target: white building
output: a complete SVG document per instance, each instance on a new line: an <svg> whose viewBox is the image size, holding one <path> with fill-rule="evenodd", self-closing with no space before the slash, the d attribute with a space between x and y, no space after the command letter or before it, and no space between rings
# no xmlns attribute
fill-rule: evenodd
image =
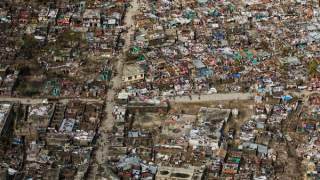
<svg viewBox="0 0 320 180"><path fill-rule="evenodd" d="M122 79L124 83L131 83L143 80L145 76L144 71L139 65L135 64L126 64L123 71L123 75Z"/></svg>
<svg viewBox="0 0 320 180"><path fill-rule="evenodd" d="M100 27L101 25L100 9L86 9L83 15L83 26L86 27Z"/></svg>

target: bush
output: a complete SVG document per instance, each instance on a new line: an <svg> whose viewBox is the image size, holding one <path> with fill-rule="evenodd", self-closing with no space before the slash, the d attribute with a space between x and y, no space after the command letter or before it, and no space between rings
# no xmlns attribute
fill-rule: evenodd
<svg viewBox="0 0 320 180"><path fill-rule="evenodd" d="M28 83L28 84L26 83L22 83L24 84L20 84L17 88L17 91L20 95L25 96L33 96L39 93L40 92L39 89L32 85Z"/></svg>
<svg viewBox="0 0 320 180"><path fill-rule="evenodd" d="M313 60L309 62L308 67L308 71L310 76L315 76L317 73L318 75L318 73L317 69L320 64L319 61L315 60Z"/></svg>
<svg viewBox="0 0 320 180"><path fill-rule="evenodd" d="M33 58L35 53L39 50L38 47L38 43L36 39L33 36L29 35L24 35L22 38L21 45L22 43L20 51L18 54L19 55L25 59L31 59ZM20 44L20 43L21 42L17 43Z"/></svg>

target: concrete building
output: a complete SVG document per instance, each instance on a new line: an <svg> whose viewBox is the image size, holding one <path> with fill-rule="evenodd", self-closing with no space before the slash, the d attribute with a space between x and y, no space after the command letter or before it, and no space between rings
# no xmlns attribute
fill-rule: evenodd
<svg viewBox="0 0 320 180"><path fill-rule="evenodd" d="M99 9L86 9L83 15L83 26L86 27L99 27L101 26L101 22L100 11Z"/></svg>
<svg viewBox="0 0 320 180"><path fill-rule="evenodd" d="M201 180L203 176L203 169L204 168L191 166L187 168L179 168L163 166L160 166L156 175L156 179L159 180Z"/></svg>
<svg viewBox="0 0 320 180"><path fill-rule="evenodd" d="M12 111L12 105L9 103L1 103L0 106L0 137L3 137L8 135L9 132L10 134L10 128L13 124Z"/></svg>
<svg viewBox="0 0 320 180"><path fill-rule="evenodd" d="M124 83L130 83L137 82L143 80L145 76L144 71L139 65L135 64L128 64L124 66L123 75L122 79Z"/></svg>

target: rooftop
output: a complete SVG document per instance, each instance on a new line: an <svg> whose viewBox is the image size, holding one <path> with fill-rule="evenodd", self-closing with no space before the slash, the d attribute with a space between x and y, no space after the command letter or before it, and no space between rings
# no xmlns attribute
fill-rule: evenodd
<svg viewBox="0 0 320 180"><path fill-rule="evenodd" d="M11 104L7 103L1 103L0 106L0 132L1 132L3 127L6 122L6 119L9 113L12 106Z"/></svg>
<svg viewBox="0 0 320 180"><path fill-rule="evenodd" d="M144 74L144 71L139 65L135 64L125 64L124 67L123 72L123 76L127 77L131 77L137 75Z"/></svg>

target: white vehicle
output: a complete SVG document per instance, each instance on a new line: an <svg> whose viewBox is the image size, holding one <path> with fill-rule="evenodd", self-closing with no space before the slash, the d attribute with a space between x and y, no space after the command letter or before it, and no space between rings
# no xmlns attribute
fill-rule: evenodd
<svg viewBox="0 0 320 180"><path fill-rule="evenodd" d="M292 140L292 138L287 134L286 133L285 137L288 142L291 142Z"/></svg>
<svg viewBox="0 0 320 180"><path fill-rule="evenodd" d="M172 90L164 92L161 94L166 97L173 96L174 96L174 91Z"/></svg>
<svg viewBox="0 0 320 180"><path fill-rule="evenodd" d="M216 88L213 87L209 89L207 93L208 94L213 94L217 93L217 92Z"/></svg>
<svg viewBox="0 0 320 180"><path fill-rule="evenodd" d="M182 95L186 92L182 91L179 91L178 90L177 95Z"/></svg>
<svg viewBox="0 0 320 180"><path fill-rule="evenodd" d="M307 86L298 86L299 91L300 90L304 90L307 89Z"/></svg>

